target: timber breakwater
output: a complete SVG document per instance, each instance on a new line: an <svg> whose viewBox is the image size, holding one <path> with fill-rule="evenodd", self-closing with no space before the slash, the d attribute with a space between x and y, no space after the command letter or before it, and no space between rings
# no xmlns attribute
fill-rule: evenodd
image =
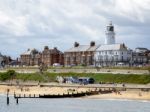
<svg viewBox="0 0 150 112"><path fill-rule="evenodd" d="M98 89L93 91L79 92L68 93L70 92L66 93L60 94L38 94L40 95L34 94L14 94L14 98L16 99L21 98L77 98L87 96L100 94L105 93L111 93L114 91L112 90L106 90L102 91L101 89Z"/></svg>

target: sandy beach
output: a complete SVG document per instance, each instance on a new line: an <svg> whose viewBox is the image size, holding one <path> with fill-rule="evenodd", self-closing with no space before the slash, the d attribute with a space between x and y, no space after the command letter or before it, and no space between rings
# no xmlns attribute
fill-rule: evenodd
<svg viewBox="0 0 150 112"><path fill-rule="evenodd" d="M76 92L84 92L90 89L86 88L80 88L64 87L47 87L33 86L29 87L21 86L22 87L16 86L10 86L0 85L0 94L5 94L7 93L7 89L9 89L9 94L13 95L14 93L19 94L33 94L37 95L42 94L61 94L65 93L65 94L69 92L69 93Z"/></svg>
<svg viewBox="0 0 150 112"><path fill-rule="evenodd" d="M96 99L122 99L137 100L150 100L150 92L135 91L121 91L120 94L113 93L103 94L88 96L87 97L87 98Z"/></svg>
<svg viewBox="0 0 150 112"><path fill-rule="evenodd" d="M9 94L13 95L15 91L16 94L22 94L22 95L24 94L29 95L29 94L33 95L33 94L37 95L42 94L59 94L76 92L84 92L89 90L89 88L81 88L59 87L43 87L37 86L27 87L11 86L0 85L0 94L5 94L7 93L7 89L10 89ZM120 93L111 93L101 94L89 96L84 97L84 98L97 99L123 99L140 100L150 100L150 92L146 92L137 90L129 90L131 91L127 90L129 91L120 91Z"/></svg>

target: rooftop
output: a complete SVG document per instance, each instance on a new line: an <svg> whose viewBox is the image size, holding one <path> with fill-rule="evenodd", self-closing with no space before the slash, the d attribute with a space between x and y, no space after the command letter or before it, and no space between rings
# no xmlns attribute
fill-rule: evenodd
<svg viewBox="0 0 150 112"><path fill-rule="evenodd" d="M100 51L105 50L127 50L127 47L123 44L113 44L107 45L103 44L105 45L100 45L97 50L99 51L100 49Z"/></svg>
<svg viewBox="0 0 150 112"><path fill-rule="evenodd" d="M79 52L90 51L94 51L99 47L97 45L93 46L87 45L80 45L77 47L73 47L66 51L64 52Z"/></svg>

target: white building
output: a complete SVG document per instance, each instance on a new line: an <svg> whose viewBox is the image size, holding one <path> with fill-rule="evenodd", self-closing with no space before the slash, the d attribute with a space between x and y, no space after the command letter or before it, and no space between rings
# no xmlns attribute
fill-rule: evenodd
<svg viewBox="0 0 150 112"><path fill-rule="evenodd" d="M115 36L114 27L111 22L110 22L106 29L106 34L105 43L104 45L100 45L96 50L95 57L94 56L95 60L95 65L98 66L111 66L122 65L129 64L129 61L130 63L132 57L132 53L130 49L129 51L128 48L124 45L126 44L116 44L115 41Z"/></svg>

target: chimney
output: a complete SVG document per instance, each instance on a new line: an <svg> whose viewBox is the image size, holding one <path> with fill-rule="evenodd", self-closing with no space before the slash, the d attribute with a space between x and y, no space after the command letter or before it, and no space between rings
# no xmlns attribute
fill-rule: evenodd
<svg viewBox="0 0 150 112"><path fill-rule="evenodd" d="M45 45L44 50L48 50L49 48L50 47L46 46Z"/></svg>
<svg viewBox="0 0 150 112"><path fill-rule="evenodd" d="M95 46L95 42L93 41L91 41L90 44L91 47Z"/></svg>
<svg viewBox="0 0 150 112"><path fill-rule="evenodd" d="M55 47L53 48L57 50L57 47Z"/></svg>
<svg viewBox="0 0 150 112"><path fill-rule="evenodd" d="M74 44L74 47L78 47L79 45L78 41L77 43L76 41Z"/></svg>

